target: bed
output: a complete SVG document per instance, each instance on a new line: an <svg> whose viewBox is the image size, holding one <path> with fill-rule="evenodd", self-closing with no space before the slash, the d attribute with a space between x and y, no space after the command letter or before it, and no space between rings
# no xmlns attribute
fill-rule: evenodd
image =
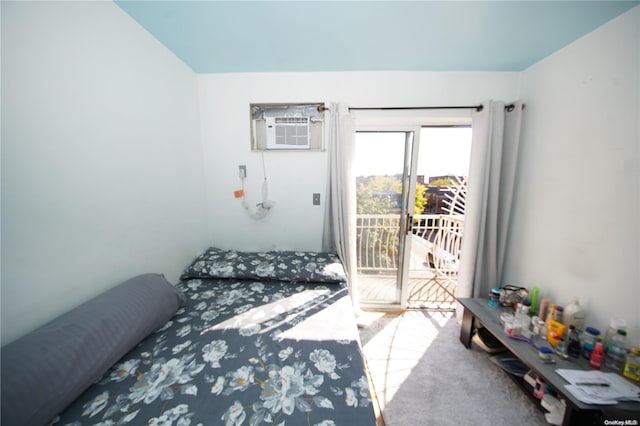
<svg viewBox="0 0 640 426"><path fill-rule="evenodd" d="M161 291L177 293L167 298L177 309L163 325L131 348L97 378L82 377L91 380L71 403L65 402L63 412L48 417L53 425L219 425L375 425L376 421L354 315L342 267L337 257L332 253L274 252L250 253L219 249L211 247L196 258L185 270L178 284ZM5 417L5 404L15 405L17 399L5 400L5 390L18 386L15 378L5 377L5 347L3 350L3 425L15 422ZM160 306L146 289L139 291L142 303L132 304L135 312L149 305ZM110 328L127 332L136 327L126 316L109 313L105 318L119 317L120 326ZM128 304L136 298L129 291L117 296L115 300L126 299ZM90 335L99 344L112 335L95 338L95 332ZM65 373L59 381L65 382L74 371ZM22 349L22 353L32 353L34 349ZM91 352L97 354L105 351L101 349ZM127 303L110 303L119 306ZM89 312L96 312L95 305Z"/></svg>

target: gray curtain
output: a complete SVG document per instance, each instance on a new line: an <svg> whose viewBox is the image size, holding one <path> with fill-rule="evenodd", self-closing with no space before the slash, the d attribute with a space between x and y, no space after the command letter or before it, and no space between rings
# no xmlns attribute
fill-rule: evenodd
<svg viewBox="0 0 640 426"><path fill-rule="evenodd" d="M523 102L513 102L509 107L503 102L489 101L484 103L482 111L475 112L472 117L472 143L465 215L464 233L457 288L457 297L487 297L491 288L503 285L502 279L507 239L510 223L515 181L517 170Z"/></svg>
<svg viewBox="0 0 640 426"><path fill-rule="evenodd" d="M336 251L344 264L347 275L350 293L355 310L359 314L359 307L356 270L357 264L356 241L356 203L355 198L356 188L355 179L352 172L352 168L354 145L354 131L348 108L345 104L337 103L332 103L329 107L326 142L328 155L328 176L325 217L323 237L323 251Z"/></svg>

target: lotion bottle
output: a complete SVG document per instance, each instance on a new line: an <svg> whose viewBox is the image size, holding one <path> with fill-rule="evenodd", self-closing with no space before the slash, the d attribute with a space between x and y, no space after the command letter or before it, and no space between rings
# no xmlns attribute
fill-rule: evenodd
<svg viewBox="0 0 640 426"><path fill-rule="evenodd" d="M572 299L571 303L564 308L563 317L563 323L567 326L573 325L578 330L582 330L584 327L585 318L585 314L583 309L580 305L577 297Z"/></svg>

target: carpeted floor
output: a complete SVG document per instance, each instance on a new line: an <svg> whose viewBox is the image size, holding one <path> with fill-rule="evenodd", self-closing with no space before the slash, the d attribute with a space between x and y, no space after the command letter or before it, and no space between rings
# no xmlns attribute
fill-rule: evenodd
<svg viewBox="0 0 640 426"><path fill-rule="evenodd" d="M416 310L402 313L364 312L359 322L365 325L360 331L361 339L385 423L389 426L422 425L426 426L467 425L509 425L534 426L547 424L542 413L532 402L482 350L466 350L459 340L459 326L453 313L428 312Z"/></svg>

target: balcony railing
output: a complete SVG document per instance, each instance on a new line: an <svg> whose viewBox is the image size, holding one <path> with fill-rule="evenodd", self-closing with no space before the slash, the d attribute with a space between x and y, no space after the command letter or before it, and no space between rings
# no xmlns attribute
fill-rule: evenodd
<svg viewBox="0 0 640 426"><path fill-rule="evenodd" d="M400 221L400 215L389 215L369 214L367 215L357 215L357 240L358 266L358 271L381 272L389 272L397 270L398 264L398 252Z"/></svg>
<svg viewBox="0 0 640 426"><path fill-rule="evenodd" d="M400 215L363 215L357 215L357 233L358 267L359 271L372 271L379 272L396 270L398 266L398 252ZM458 259L464 221L464 217L460 215L417 215L413 217L412 232L413 236L423 239L426 243L433 255L447 257L448 254Z"/></svg>
<svg viewBox="0 0 640 426"><path fill-rule="evenodd" d="M464 221L464 215L416 215L413 219L411 236L411 254L409 276L409 294L410 302L416 304L430 304L434 300L419 300L423 298L437 298L439 302L445 301L453 303L454 298ZM358 273L369 276L394 276L399 266L399 246L400 215L357 215L357 229ZM431 288L437 286L437 291Z"/></svg>

